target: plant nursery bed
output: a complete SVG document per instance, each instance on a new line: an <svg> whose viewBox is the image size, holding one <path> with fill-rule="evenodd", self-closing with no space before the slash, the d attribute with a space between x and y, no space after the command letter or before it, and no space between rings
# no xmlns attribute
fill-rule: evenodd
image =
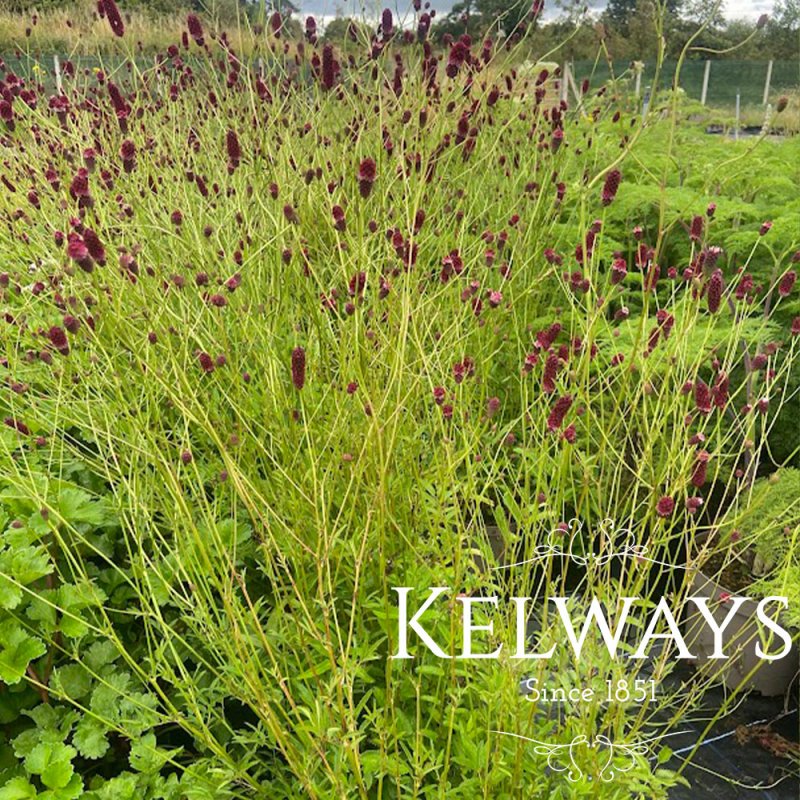
<svg viewBox="0 0 800 800"><path fill-rule="evenodd" d="M673 739L674 754L667 764L668 768L679 769L683 760L691 756L690 763L685 766L684 773L692 788L676 786L669 793L670 800L695 800L709 798L729 800L744 800L753 798L775 800L796 800L800 795L800 778L796 761L800 748L798 741L798 714L796 697L791 699L788 713L783 698L768 698L751 693L729 714L722 718L704 735L706 723L701 720L687 722L684 727L685 733ZM722 687L708 691L705 705L710 713L725 701L725 693ZM691 753L699 740L701 745Z"/></svg>

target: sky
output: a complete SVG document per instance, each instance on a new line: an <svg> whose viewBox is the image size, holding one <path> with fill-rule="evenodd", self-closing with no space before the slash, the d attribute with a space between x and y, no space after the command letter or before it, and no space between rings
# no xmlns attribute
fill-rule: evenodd
<svg viewBox="0 0 800 800"><path fill-rule="evenodd" d="M344 15L359 18L377 18L382 7L389 7L397 15L410 5L403 0L392 0L383 6L374 2L359 2L359 0L294 0L304 15L313 14L321 25L329 18L336 16L337 6ZM762 13L770 13L774 0L724 0L723 10L727 18L757 19ZM438 15L444 16L456 0L433 0L431 4L436 10ZM557 16L558 12L553 0L545 0L545 18ZM588 0L589 5L597 12L604 6L603 0Z"/></svg>

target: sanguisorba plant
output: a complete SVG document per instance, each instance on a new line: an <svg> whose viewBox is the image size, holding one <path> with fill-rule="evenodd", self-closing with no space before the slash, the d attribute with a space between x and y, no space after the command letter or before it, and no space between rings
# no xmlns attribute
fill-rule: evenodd
<svg viewBox="0 0 800 800"><path fill-rule="evenodd" d="M576 685L638 674L590 638L580 660L564 647L548 662L480 661L438 658L417 641L414 660L397 660L397 587L449 586L446 604L425 623L452 656L461 650L458 594L548 597L593 595L615 608L620 595L648 595L658 578L646 562L584 558L578 573L563 559L534 557L576 517L585 525L575 552L603 554L616 546L607 518L661 561L692 562L694 533L713 524L720 498L747 491L762 460L765 438L785 399L800 321L783 330L771 318L795 283L790 264L777 262L770 285L755 286L747 268L768 252L769 224L755 231L749 260L733 267L715 244L713 205L694 210L681 233L690 242L687 263L663 265L664 229L636 228L607 236L604 217L626 190L626 160L645 123L618 112L610 93L584 94L577 111L559 99L557 76L544 67L518 77L493 42L452 41L439 56L426 38L431 18L422 12L414 35L396 29L385 13L377 36L340 53L307 25L305 43L285 44L280 16L272 20L258 61L242 63L228 37L206 33L198 19L152 69L129 61L113 74L65 75L62 93L6 71L2 83L2 221L3 390L0 660L3 772L16 797L167 797L659 797L679 778L656 764L668 751L624 750L609 781L607 752L590 752L569 779L520 736L564 746L581 736L632 746L668 733L695 698L666 691L649 706L626 698L557 709L526 702L519 682L531 675ZM513 630L513 613L499 608L483 644L489 653ZM675 654L666 649L650 663L655 678L666 676ZM488 547L487 525L502 539L504 570ZM683 570L657 585L681 597ZM544 613L542 649L556 636Z"/></svg>

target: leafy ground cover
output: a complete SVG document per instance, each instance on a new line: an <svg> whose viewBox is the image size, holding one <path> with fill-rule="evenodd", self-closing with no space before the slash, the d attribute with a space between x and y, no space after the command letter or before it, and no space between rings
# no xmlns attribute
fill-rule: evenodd
<svg viewBox="0 0 800 800"><path fill-rule="evenodd" d="M659 92L645 118L612 84L563 103L552 64L518 74L498 43L456 40L440 53L427 44L424 18L414 37L395 30L385 14L380 34L345 53L315 40L286 43L276 28L265 41L262 64L243 65L229 39L211 37L194 17L151 70L127 69L66 74L61 95L7 69L2 80L2 404L0 519L0 798L437 797L661 797L681 779L663 746L622 754L614 781L605 780L608 754L589 753L582 773L569 782L517 735L566 745L579 736L639 744L670 733L702 695L701 683L663 691L649 706L625 697L555 710L524 702L518 687L525 676L577 685L640 674L592 640L577 661L563 647L547 662L440 660L422 649L413 661L397 660L397 586L452 586L451 602L427 627L456 654L455 594L585 598L682 596L684 574L589 558L578 571L561 559L498 571L487 528L520 563L582 519L575 552L600 554L614 545L607 518L670 564L701 563L714 544L701 537L781 464L796 463L797 302L799 141L712 141L683 121L681 94ZM511 608L484 641L488 653L514 625ZM669 674L673 660L667 648L647 666L658 679ZM560 644L544 617L540 647Z"/></svg>

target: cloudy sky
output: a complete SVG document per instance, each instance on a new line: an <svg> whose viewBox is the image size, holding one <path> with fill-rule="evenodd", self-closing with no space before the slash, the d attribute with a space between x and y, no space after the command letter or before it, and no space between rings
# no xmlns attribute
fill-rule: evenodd
<svg viewBox="0 0 800 800"><path fill-rule="evenodd" d="M376 18L382 7L390 7L397 16L402 17L402 12L411 5L403 0L390 0L383 5L367 0L363 2L356 0L293 0L299 6L304 14L312 14L321 22L336 15L338 10L342 15L363 18ZM742 18L755 19L763 13L770 13L774 0L724 0L724 13L729 18ZM445 14L456 0L432 0L431 4L441 16ZM545 5L546 10L545 15L550 17L557 16L558 12L553 0L546 0ZM604 6L603 0L588 0L590 6L599 10Z"/></svg>

